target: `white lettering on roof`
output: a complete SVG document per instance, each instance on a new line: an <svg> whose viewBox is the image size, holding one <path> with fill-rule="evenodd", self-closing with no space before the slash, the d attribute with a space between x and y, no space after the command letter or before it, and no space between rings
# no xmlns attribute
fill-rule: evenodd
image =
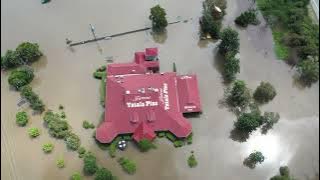
<svg viewBox="0 0 320 180"><path fill-rule="evenodd" d="M170 108L169 102L168 89L168 85L169 84L165 83L163 85L164 103L165 106L164 107L165 110L169 110Z"/></svg>
<svg viewBox="0 0 320 180"><path fill-rule="evenodd" d="M128 108L144 107L149 107L158 106L158 102L152 101L146 101L144 102L128 102L126 103Z"/></svg>

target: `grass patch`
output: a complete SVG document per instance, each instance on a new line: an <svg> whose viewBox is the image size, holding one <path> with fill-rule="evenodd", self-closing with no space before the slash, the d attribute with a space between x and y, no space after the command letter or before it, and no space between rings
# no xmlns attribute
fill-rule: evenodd
<svg viewBox="0 0 320 180"><path fill-rule="evenodd" d="M274 47L275 53L277 57L277 58L283 60L287 60L289 56L289 47L288 47L282 42L282 38L287 34L281 31L273 30L272 33L275 45L274 43Z"/></svg>

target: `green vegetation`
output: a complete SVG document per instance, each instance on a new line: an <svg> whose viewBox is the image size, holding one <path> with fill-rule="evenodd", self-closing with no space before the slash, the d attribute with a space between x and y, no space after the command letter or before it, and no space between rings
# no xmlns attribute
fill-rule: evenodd
<svg viewBox="0 0 320 180"><path fill-rule="evenodd" d="M239 41L239 37L238 32L234 30L229 27L225 29L224 29L221 34L221 40L222 40L220 44L219 45L219 52L223 55L225 55L227 52L235 54L239 52L239 48L240 44Z"/></svg>
<svg viewBox="0 0 320 180"><path fill-rule="evenodd" d="M42 146L42 150L46 153L48 153L52 152L53 148L54 150L54 145L51 143L47 143Z"/></svg>
<svg viewBox="0 0 320 180"><path fill-rule="evenodd" d="M173 66L173 72L177 72L176 65L174 61Z"/></svg>
<svg viewBox="0 0 320 180"><path fill-rule="evenodd" d="M97 163L96 162L96 158L91 152L87 152L85 156L84 157L83 161L84 161L83 171L88 175L93 175L98 169Z"/></svg>
<svg viewBox="0 0 320 180"><path fill-rule="evenodd" d="M301 61L305 60L308 56L319 57L319 26L313 23L311 19L308 15L308 11L307 6L309 4L309 0L297 0L293 1L281 0L257 0L258 6L264 16L272 27L275 44L276 53L280 59L287 59L289 50L290 49L294 50L297 49Z"/></svg>
<svg viewBox="0 0 320 180"><path fill-rule="evenodd" d="M25 111L20 111L22 112L18 112L16 115L16 123L20 126L25 126L28 122L29 119L27 113Z"/></svg>
<svg viewBox="0 0 320 180"><path fill-rule="evenodd" d="M156 147L150 140L146 139L143 139L141 140L137 143L139 148L141 152L146 152L150 150L151 149L155 149Z"/></svg>
<svg viewBox="0 0 320 180"><path fill-rule="evenodd" d="M65 167L65 163L63 158L59 158L56 162L57 167L60 168L64 168Z"/></svg>
<svg viewBox="0 0 320 180"><path fill-rule="evenodd" d="M157 137L162 138L166 136L166 132L162 131L161 132L157 132Z"/></svg>
<svg viewBox="0 0 320 180"><path fill-rule="evenodd" d="M82 126L83 128L87 129L91 128L89 129L94 129L95 128L94 124L89 122L85 120L84 122L83 120Z"/></svg>
<svg viewBox="0 0 320 180"><path fill-rule="evenodd" d="M106 78L104 75L100 81L100 103L103 107L105 106L106 92Z"/></svg>
<svg viewBox="0 0 320 180"><path fill-rule="evenodd" d="M18 90L22 87L28 84L33 80L34 76L34 72L32 68L27 66L23 66L10 72L8 79L8 83L12 86L16 88Z"/></svg>
<svg viewBox="0 0 320 180"><path fill-rule="evenodd" d="M28 85L24 86L21 89L20 95L27 100L30 104L31 109L32 109L41 113L45 110L45 106L42 101L39 97L35 92L33 92L32 88Z"/></svg>
<svg viewBox="0 0 320 180"><path fill-rule="evenodd" d="M18 46L15 51L11 50L6 51L5 55L1 57L1 68L5 69L14 68L24 64L30 63L35 61L39 59L42 55L42 54L39 49L39 45L35 43L25 42L24 42L19 45Z"/></svg>
<svg viewBox="0 0 320 180"><path fill-rule="evenodd" d="M116 137L118 138L115 138L109 146L108 148L108 152L110 156L110 157L114 158L116 155L117 145L120 140L120 137Z"/></svg>
<svg viewBox="0 0 320 180"><path fill-rule="evenodd" d="M165 134L167 139L168 139L172 142L176 141L177 139L174 134L173 134L170 132L166 132Z"/></svg>
<svg viewBox="0 0 320 180"><path fill-rule="evenodd" d="M236 79L236 74L240 72L240 67L239 63L240 63L239 59L236 58L234 53L226 53L225 56L225 61L223 66L224 68L224 76L225 80L230 81Z"/></svg>
<svg viewBox="0 0 320 180"><path fill-rule="evenodd" d="M196 167L198 163L197 162L196 157L195 159L194 153L195 152L191 151L191 154L188 158L187 162L189 167L191 168Z"/></svg>
<svg viewBox="0 0 320 180"><path fill-rule="evenodd" d="M257 11L254 9L249 9L249 10L242 13L235 19L235 23L238 25L243 26L241 27L246 27L250 24L257 25L259 22L257 18Z"/></svg>
<svg viewBox="0 0 320 180"><path fill-rule="evenodd" d="M181 147L185 144L183 140L178 140L174 141L173 145L174 143L174 147L178 148L176 147Z"/></svg>
<svg viewBox="0 0 320 180"><path fill-rule="evenodd" d="M100 168L96 171L96 175L94 180L116 180L116 177L112 175L112 173L108 170L105 168Z"/></svg>
<svg viewBox="0 0 320 180"><path fill-rule="evenodd" d="M165 9L163 9L160 5L156 5L150 9L150 14L149 18L152 22L152 30L155 32L160 32L164 31L168 24L166 17L166 14Z"/></svg>
<svg viewBox="0 0 320 180"><path fill-rule="evenodd" d="M133 140L132 139L132 135L130 134L126 135L122 135L120 136L122 140L129 141Z"/></svg>
<svg viewBox="0 0 320 180"><path fill-rule="evenodd" d="M80 147L79 149L78 147L77 153L78 151L78 156L79 158L83 158L85 156L86 152L85 148L84 147Z"/></svg>
<svg viewBox="0 0 320 180"><path fill-rule="evenodd" d="M80 173L79 172L75 172L70 178L72 180L82 180L82 177Z"/></svg>
<svg viewBox="0 0 320 180"><path fill-rule="evenodd" d="M66 117L66 116L65 112L62 111L60 115L61 118L65 119Z"/></svg>
<svg viewBox="0 0 320 180"><path fill-rule="evenodd" d="M250 133L255 130L261 125L262 125L262 119L260 115L260 114L253 112L249 113L244 113L239 116L237 121L234 124L236 128L242 131Z"/></svg>
<svg viewBox="0 0 320 180"><path fill-rule="evenodd" d="M268 82L261 82L259 86L256 89L253 95L254 98L257 102L262 103L266 103L272 100L276 95L277 94L275 88Z"/></svg>
<svg viewBox="0 0 320 180"><path fill-rule="evenodd" d="M251 168L254 168L258 162L259 163L261 164L265 159L265 158L262 153L258 151L255 151L249 155L244 161L243 163L247 166Z"/></svg>
<svg viewBox="0 0 320 180"><path fill-rule="evenodd" d="M192 144L193 138L193 133L192 132L189 136L188 135L186 139L187 143L188 144Z"/></svg>
<svg viewBox="0 0 320 180"><path fill-rule="evenodd" d="M134 162L126 158L122 157L118 159L118 162L121 166L123 170L129 174L134 174L136 171L136 166Z"/></svg>
<svg viewBox="0 0 320 180"><path fill-rule="evenodd" d="M317 82L319 79L319 61L311 58L310 58L306 60L305 60L298 64L298 71L300 75L300 80L307 85L311 85L313 83Z"/></svg>
<svg viewBox="0 0 320 180"><path fill-rule="evenodd" d="M251 97L249 89L246 86L245 82L240 80L236 80L231 88L227 89L225 94L227 103L231 106L233 107L237 107L244 108L248 106L251 100Z"/></svg>
<svg viewBox="0 0 320 180"><path fill-rule="evenodd" d="M226 1L224 0L205 0L203 3L203 9L202 16L200 20L201 33L200 33L202 37L206 36L206 34L210 34L211 37L217 39L219 38L220 34L220 30L222 26L222 21L223 17L225 14L226 5ZM215 8L215 6L219 7L219 8L223 11L219 13Z"/></svg>
<svg viewBox="0 0 320 180"><path fill-rule="evenodd" d="M56 138L62 139L66 137L69 133L69 126L67 121L61 119L61 118L58 113L54 113L51 111L47 111L44 116L44 118L43 118L46 123L48 128L49 128L49 134Z"/></svg>
<svg viewBox="0 0 320 180"><path fill-rule="evenodd" d="M264 134L267 133L268 130L273 128L273 125L277 123L279 121L280 117L281 116L277 113L273 112L265 112L263 116L262 117L262 121L263 125L262 127L262 131Z"/></svg>
<svg viewBox="0 0 320 180"><path fill-rule="evenodd" d="M96 70L93 74L94 78L99 79L101 79L106 76L106 66L104 66L106 65L102 66Z"/></svg>
<svg viewBox="0 0 320 180"><path fill-rule="evenodd" d="M69 133L65 140L66 142L66 146L67 144L68 149L75 150L73 151L78 150L78 148L79 148L81 144L80 139L77 135L73 133Z"/></svg>
<svg viewBox="0 0 320 180"><path fill-rule="evenodd" d="M29 128L28 131L29 136L33 138L34 138L40 135L40 130L37 128Z"/></svg>
<svg viewBox="0 0 320 180"><path fill-rule="evenodd" d="M63 110L64 108L64 106L60 104L58 108L59 110Z"/></svg>

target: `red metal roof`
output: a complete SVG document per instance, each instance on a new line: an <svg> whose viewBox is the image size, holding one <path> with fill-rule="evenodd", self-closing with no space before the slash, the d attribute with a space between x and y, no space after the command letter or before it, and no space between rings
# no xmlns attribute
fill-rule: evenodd
<svg viewBox="0 0 320 180"><path fill-rule="evenodd" d="M144 138L152 140L155 136L154 131L170 131L178 137L187 137L191 132L191 125L186 118L183 117L182 113L193 112L201 112L200 100L196 76L195 75L177 76L175 72L161 73L148 73L144 57L144 53L136 53L134 63L118 64L114 64L108 65L106 89L107 94L106 97L105 121L97 128L96 137L101 143L110 143L117 135L122 134L133 133L133 138L138 141ZM135 69L136 73L127 73L138 66L142 69ZM158 66L153 67L158 69Z"/></svg>

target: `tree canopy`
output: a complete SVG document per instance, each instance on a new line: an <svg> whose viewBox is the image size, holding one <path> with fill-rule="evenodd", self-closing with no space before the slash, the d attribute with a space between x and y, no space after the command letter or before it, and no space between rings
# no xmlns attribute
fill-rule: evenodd
<svg viewBox="0 0 320 180"><path fill-rule="evenodd" d="M150 14L149 18L152 22L152 27L153 31L158 32L160 32L164 30L168 24L166 17L166 13L164 7L163 9L160 5L156 5L150 9Z"/></svg>

